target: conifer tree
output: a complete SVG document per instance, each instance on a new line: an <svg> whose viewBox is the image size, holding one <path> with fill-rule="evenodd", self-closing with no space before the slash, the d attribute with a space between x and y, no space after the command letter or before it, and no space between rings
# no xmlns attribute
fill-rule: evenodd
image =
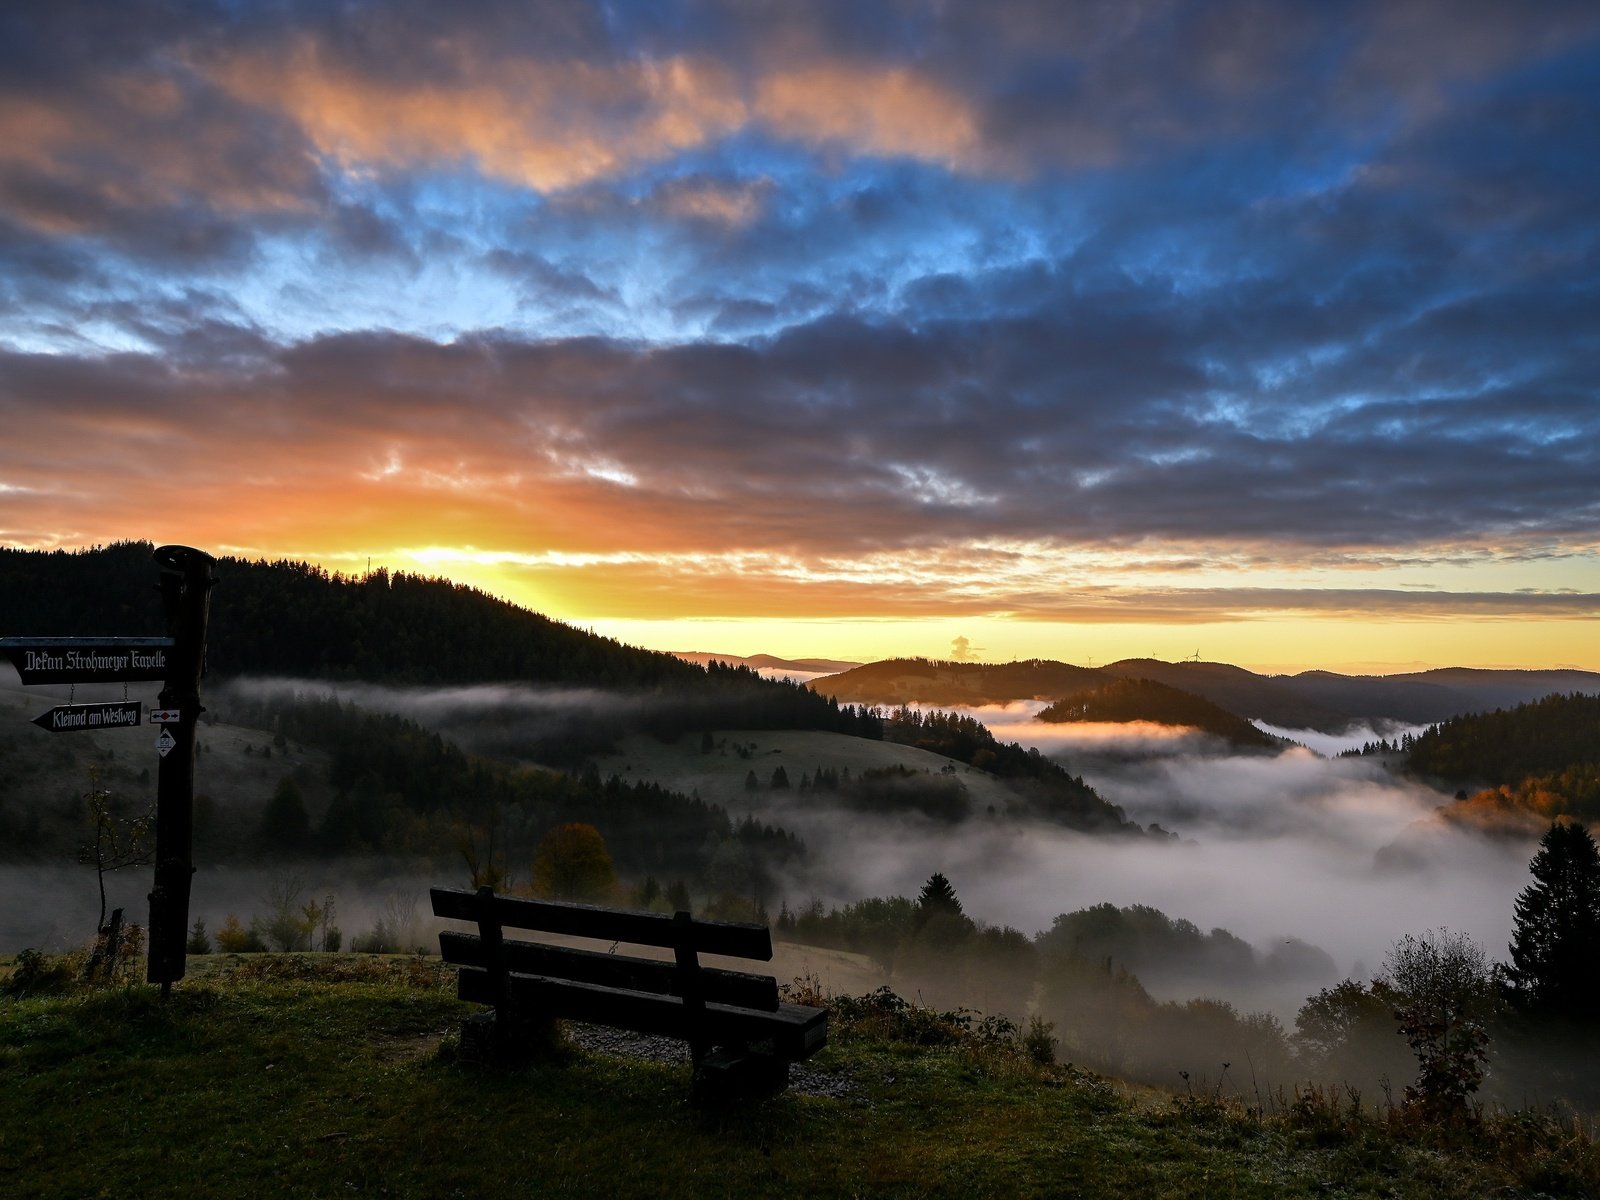
<svg viewBox="0 0 1600 1200"><path fill-rule="evenodd" d="M1586 828L1579 823L1552 823L1529 867L1535 881L1516 898L1511 963L1505 972L1512 1002L1531 1015L1560 1018L1577 1018L1594 1013L1600 996L1600 853Z"/></svg>
<svg viewBox="0 0 1600 1200"><path fill-rule="evenodd" d="M919 895L918 904L921 914L925 917L937 912L944 912L956 915L962 915L962 905L948 879L941 872L935 872L925 883Z"/></svg>

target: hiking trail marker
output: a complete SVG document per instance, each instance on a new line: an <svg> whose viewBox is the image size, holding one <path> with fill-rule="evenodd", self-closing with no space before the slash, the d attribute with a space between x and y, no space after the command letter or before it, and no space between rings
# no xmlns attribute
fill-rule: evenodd
<svg viewBox="0 0 1600 1200"><path fill-rule="evenodd" d="M120 727L135 727L139 725L143 705L139 702L114 702L110 703L72 704L57 706L33 719L32 723L51 732L95 731Z"/></svg>
<svg viewBox="0 0 1600 1200"><path fill-rule="evenodd" d="M160 682L159 708L151 710L150 721L163 727L154 745L160 757L157 785L154 880L149 900L147 981L161 984L163 997L169 995L171 983L184 978L192 863L194 759L196 723L202 711L198 685L204 673L206 635L215 558L186 546L168 545L153 550L167 632L163 637L0 637L0 652L15 665L23 685ZM120 702L58 704L32 722L54 733L140 727L142 704L124 699Z"/></svg>

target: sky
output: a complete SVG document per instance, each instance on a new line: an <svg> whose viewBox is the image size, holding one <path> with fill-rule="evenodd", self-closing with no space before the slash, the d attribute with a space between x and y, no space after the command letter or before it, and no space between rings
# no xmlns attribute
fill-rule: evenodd
<svg viewBox="0 0 1600 1200"><path fill-rule="evenodd" d="M1582 2L1118 2L358 3L10 2L0 22L0 545L56 549L138 538L363 573L370 565L456 578L582 627L655 648L796 656L1222 660L1271 669L1395 670L1439 664L1600 667L1600 7Z"/></svg>

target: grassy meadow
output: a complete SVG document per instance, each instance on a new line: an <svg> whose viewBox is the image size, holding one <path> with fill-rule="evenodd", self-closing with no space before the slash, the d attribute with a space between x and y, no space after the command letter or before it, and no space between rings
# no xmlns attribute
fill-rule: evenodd
<svg viewBox="0 0 1600 1200"><path fill-rule="evenodd" d="M1595 1195L1600 1189L1600 1154L1579 1126L1531 1114L1488 1116L1468 1129L1433 1129L1340 1097L1160 1093L1094 1077L1064 1065L1038 1065L1016 1040L980 1038L927 1012L879 1000L833 1001L832 1043L809 1064L847 1084L843 1100L790 1093L731 1112L701 1112L687 1105L688 1068L573 1049L523 1069L488 1070L456 1061L454 1029L470 1008L454 1000L451 976L435 959L344 955L210 956L163 1003L155 989L134 984L0 998L0 1194L19 1197L492 1196L737 1196L1514 1197Z"/></svg>

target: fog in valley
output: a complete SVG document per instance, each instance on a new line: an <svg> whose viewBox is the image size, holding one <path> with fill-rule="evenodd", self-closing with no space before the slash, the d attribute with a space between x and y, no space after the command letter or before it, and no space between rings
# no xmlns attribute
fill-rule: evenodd
<svg viewBox="0 0 1600 1200"><path fill-rule="evenodd" d="M1465 931L1498 957L1510 937L1513 898L1526 881L1530 846L1429 826L1429 815L1449 798L1390 773L1380 758L1325 758L1299 747L1277 756L1236 754L1209 736L1153 725L1044 725L1032 719L1040 703L969 710L1003 741L1019 741L1061 761L1134 819L1176 832L1176 839L1093 836L983 811L955 824L914 814L883 815L844 808L819 791L747 791L733 784L703 794L737 819L753 813L803 837L809 851L769 905L842 904L872 896L914 895L935 870L949 877L970 917L1032 935L1050 928L1057 915L1100 904L1152 906L1207 931L1221 926L1254 945L1262 959L1282 968L1252 981L1157 979L1151 990L1166 998L1203 992L1291 1018L1308 992L1345 976L1370 976L1398 936L1436 927ZM672 698L532 687L386 688L273 680L234 685L233 695L257 700L298 690L408 717L458 740L467 750L515 756L516 745L605 714L637 715ZM322 861L260 867L202 865L193 888L193 913L215 929L230 912L247 922L275 884L298 882L308 900L334 892L346 939L371 928L399 894L415 894L425 912L428 883L462 884L461 871ZM12 864L0 869L7 896L40 898L3 905L0 946L81 944L98 910L92 868ZM111 875L112 900L143 920L148 868ZM1328 751L1399 732L1362 728L1335 742L1301 731L1273 731ZM214 706L225 714L231 693L221 692ZM790 761L794 775L818 764Z"/></svg>
<svg viewBox="0 0 1600 1200"><path fill-rule="evenodd" d="M1083 835L1044 825L978 818L956 826L915 817L884 817L817 806L817 797L791 795L761 811L804 836L811 851L795 892L835 903L870 895L913 895L932 871L941 871L954 883L969 915L1031 934L1050 928L1054 916L1100 903L1152 906L1207 930L1220 926L1252 943L1264 957L1294 937L1328 952L1338 973L1327 978L1286 978L1274 987L1229 986L1207 979L1203 990L1249 1007L1267 1007L1289 1020L1308 992L1345 976L1366 977L1377 970L1389 945L1406 933L1441 927L1467 932L1494 956L1503 955L1510 936L1514 896L1526 883L1531 845L1496 843L1454 829L1430 829L1427 818L1450 797L1392 775L1376 758L1327 759L1300 748L1275 757L1230 754L1214 738L1154 725L1038 725L1025 705L968 710L1003 739L1034 746L1061 761L1141 823L1157 822L1180 835L1176 842ZM1385 865L1383 851L1401 839L1417 848L1400 864ZM1183 987L1152 988L1176 997Z"/></svg>

